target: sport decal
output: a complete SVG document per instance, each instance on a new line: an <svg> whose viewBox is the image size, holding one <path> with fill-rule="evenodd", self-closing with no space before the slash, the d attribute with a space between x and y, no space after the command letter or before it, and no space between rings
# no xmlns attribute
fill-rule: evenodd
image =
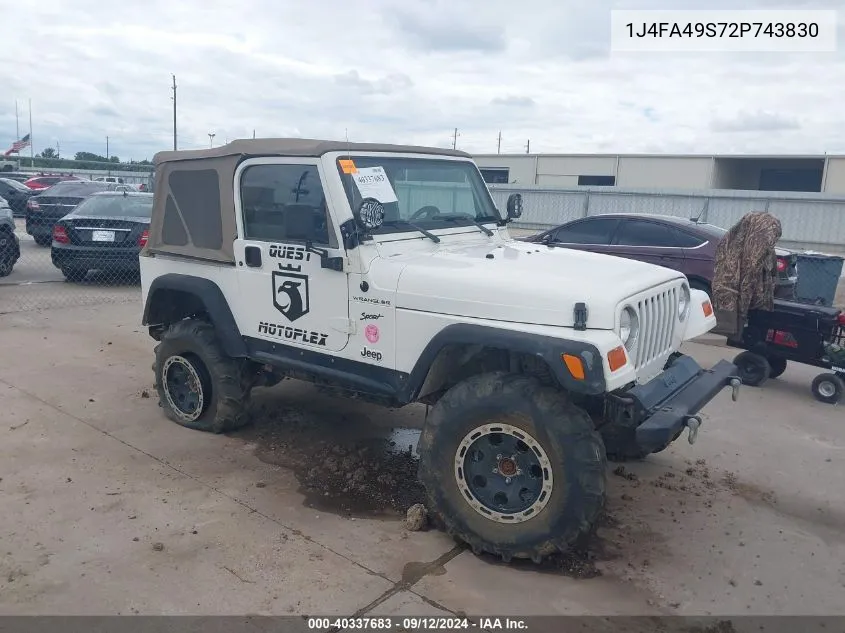
<svg viewBox="0 0 845 633"><path fill-rule="evenodd" d="M300 342L317 346L325 346L328 334L316 332L288 326L270 323L262 321L258 326L258 332L269 335L290 340L293 342Z"/></svg>
<svg viewBox="0 0 845 633"><path fill-rule="evenodd" d="M366 338L371 344L375 344L379 341L380 335L379 328L374 324L368 324L365 329L365 334Z"/></svg>
<svg viewBox="0 0 845 633"><path fill-rule="evenodd" d="M383 318L384 314L371 314L363 312L361 314L360 320L363 321L377 320Z"/></svg>
<svg viewBox="0 0 845 633"><path fill-rule="evenodd" d="M273 305L292 323L309 312L309 284L307 275L284 271L272 271Z"/></svg>
<svg viewBox="0 0 845 633"><path fill-rule="evenodd" d="M361 351L361 356L364 358L368 358L373 360L377 362L381 361L383 357L382 353L377 351L371 350L365 347Z"/></svg>

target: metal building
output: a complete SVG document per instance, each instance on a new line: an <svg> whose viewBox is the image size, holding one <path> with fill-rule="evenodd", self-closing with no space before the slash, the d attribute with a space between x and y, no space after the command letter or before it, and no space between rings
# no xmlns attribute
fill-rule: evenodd
<svg viewBox="0 0 845 633"><path fill-rule="evenodd" d="M482 154L474 157L488 183L495 184L543 185L552 187L595 186L611 186L631 188L713 189L845 193L845 155L656 155L634 154L597 155L579 154Z"/></svg>

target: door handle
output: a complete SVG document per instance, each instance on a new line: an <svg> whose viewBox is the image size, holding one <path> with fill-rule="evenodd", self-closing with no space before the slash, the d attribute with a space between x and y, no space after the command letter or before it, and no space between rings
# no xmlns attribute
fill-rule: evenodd
<svg viewBox="0 0 845 633"><path fill-rule="evenodd" d="M261 267L262 263L261 250L258 246L245 246L245 262L248 267Z"/></svg>

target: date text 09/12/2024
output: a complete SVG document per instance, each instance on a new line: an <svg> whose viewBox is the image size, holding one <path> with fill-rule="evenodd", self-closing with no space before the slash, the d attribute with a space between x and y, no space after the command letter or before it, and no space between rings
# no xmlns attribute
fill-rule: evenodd
<svg viewBox="0 0 845 633"><path fill-rule="evenodd" d="M487 617L479 618L475 621L464 617L424 617L402 616L389 616L385 617L361 617L339 618L335 617L313 618L307 618L307 628L320 631L327 630L360 630L385 631L393 629L402 630L470 630L474 629L491 630L518 630L527 631L527 624L524 619L507 617Z"/></svg>

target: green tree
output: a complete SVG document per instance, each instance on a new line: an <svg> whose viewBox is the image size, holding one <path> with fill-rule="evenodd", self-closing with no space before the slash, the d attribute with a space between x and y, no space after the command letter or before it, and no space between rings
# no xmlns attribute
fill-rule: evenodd
<svg viewBox="0 0 845 633"><path fill-rule="evenodd" d="M56 150L53 148L49 147L44 149L41 153L41 157L50 159L51 158L55 158L57 157Z"/></svg>
<svg viewBox="0 0 845 633"><path fill-rule="evenodd" d="M80 161L103 162L109 162L108 158L100 155L89 152L77 152L75 155L75 160Z"/></svg>

